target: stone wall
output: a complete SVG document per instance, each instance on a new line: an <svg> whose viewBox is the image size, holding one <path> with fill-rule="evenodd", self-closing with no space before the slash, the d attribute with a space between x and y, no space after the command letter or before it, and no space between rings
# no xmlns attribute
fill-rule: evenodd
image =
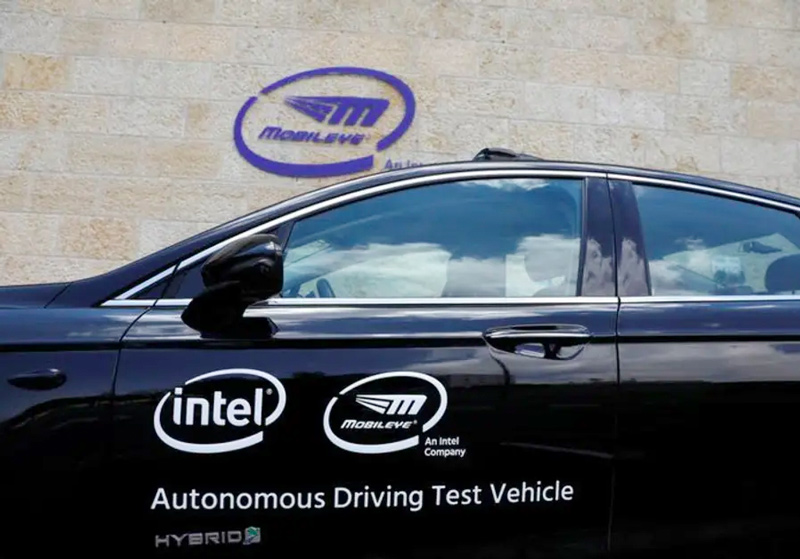
<svg viewBox="0 0 800 559"><path fill-rule="evenodd" d="M231 133L234 117L244 101L269 82L303 70L332 65L372 66L400 77L411 86L419 103L412 128L398 143L393 157L428 162L468 158L487 145L505 146L547 157L619 163L699 173L800 195L800 0L499 0L482 2L417 0L0 0L0 284L74 279L101 272L238 215L338 179L294 179L270 175L247 164L235 150Z"/></svg>

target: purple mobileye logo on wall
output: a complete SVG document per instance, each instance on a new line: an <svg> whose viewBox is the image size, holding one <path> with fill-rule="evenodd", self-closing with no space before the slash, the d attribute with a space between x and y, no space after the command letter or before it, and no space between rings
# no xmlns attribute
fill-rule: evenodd
<svg viewBox="0 0 800 559"><path fill-rule="evenodd" d="M319 177L351 174L373 169L376 154L395 144L409 129L415 115L415 99L411 90L403 81L382 71L355 67L333 67L311 70L286 77L266 87L245 102L237 115L234 126L234 141L238 151L253 166L270 173L295 177Z"/></svg>

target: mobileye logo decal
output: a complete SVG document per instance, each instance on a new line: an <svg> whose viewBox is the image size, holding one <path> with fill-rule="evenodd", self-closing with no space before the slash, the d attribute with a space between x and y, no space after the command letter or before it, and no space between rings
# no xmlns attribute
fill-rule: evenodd
<svg viewBox="0 0 800 559"><path fill-rule="evenodd" d="M341 449L360 454L379 454L399 451L417 446L423 433L430 431L443 417L447 407L448 397L444 386L434 377L418 372L401 371L377 374L360 380L345 388L329 402L324 413L323 424L324 431L329 440Z"/></svg>
<svg viewBox="0 0 800 559"><path fill-rule="evenodd" d="M235 368L209 372L187 380L183 385L165 394L159 402L154 413L154 428L157 435L168 446L184 452L203 454L223 453L250 447L263 441L264 429L279 418L286 406L286 393L282 383L275 377L266 372L250 369Z"/></svg>
<svg viewBox="0 0 800 559"><path fill-rule="evenodd" d="M375 154L385 150L397 142L411 126L415 112L415 98L410 88L399 78L378 70L356 67L332 67L310 70L286 77L262 89L258 95L249 98L240 109L234 122L234 142L239 153L252 165L267 172L291 177L318 177L351 174L369 170L374 166ZM360 92L366 89L375 93L361 96L341 95L348 92Z"/></svg>

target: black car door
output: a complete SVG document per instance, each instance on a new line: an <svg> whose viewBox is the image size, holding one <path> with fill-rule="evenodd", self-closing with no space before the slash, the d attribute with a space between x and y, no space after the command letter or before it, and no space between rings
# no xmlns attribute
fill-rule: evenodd
<svg viewBox="0 0 800 559"><path fill-rule="evenodd" d="M610 181L620 244L620 287L619 348L621 395L619 424L620 462L617 476L612 547L622 552L665 551L729 557L796 557L800 540L798 456L793 443L800 400L800 374L797 357L800 346L800 220L792 206L697 185L621 178Z"/></svg>
<svg viewBox="0 0 800 559"><path fill-rule="evenodd" d="M208 335L191 330L181 321L182 301L160 300L125 336L115 391L115 452L119 499L131 521L124 527L126 540L151 552L209 551L269 553L273 557L344 555L351 557L499 557L527 550L538 556L563 556L564 545L582 557L606 552L612 484L611 459L617 367L615 341L616 303L610 201L604 176L572 172L479 171L404 180L293 215L285 251L284 289L282 295L251 307L236 332Z"/></svg>

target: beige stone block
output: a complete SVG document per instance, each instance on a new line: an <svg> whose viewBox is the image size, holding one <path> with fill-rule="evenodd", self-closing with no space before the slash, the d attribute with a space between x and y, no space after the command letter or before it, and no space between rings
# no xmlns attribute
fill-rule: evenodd
<svg viewBox="0 0 800 559"><path fill-rule="evenodd" d="M178 22L190 22L194 23L203 22L211 22L214 18L215 5L214 0L143 0L141 8L141 16L145 19Z"/></svg>
<svg viewBox="0 0 800 559"><path fill-rule="evenodd" d="M524 9L511 9L506 12L506 19L505 24L508 43L525 45L529 48L537 46L544 47L553 45L559 34L563 34L568 16L566 12L558 11L530 10Z"/></svg>
<svg viewBox="0 0 800 559"><path fill-rule="evenodd" d="M67 281L71 281L94 276L108 271L124 264L125 260L111 260L68 258L49 256L35 256L12 255L0 257L0 283L5 285Z"/></svg>
<svg viewBox="0 0 800 559"><path fill-rule="evenodd" d="M548 62L548 70L544 77L551 82L566 85L583 85L670 93L677 92L679 84L679 64L677 59L661 57L585 51L554 50L549 51Z"/></svg>
<svg viewBox="0 0 800 559"><path fill-rule="evenodd" d="M786 104L756 101L748 104L747 117L747 131L750 136L778 139L795 139L800 140L800 106L796 104Z"/></svg>
<svg viewBox="0 0 800 559"><path fill-rule="evenodd" d="M59 90L64 88L70 78L71 62L69 58L61 56L50 56L33 54L5 53L4 60L3 87L7 89L42 90Z"/></svg>
<svg viewBox="0 0 800 559"><path fill-rule="evenodd" d="M16 0L17 5L19 10L25 12L42 13L54 15L69 15L76 16L85 15L89 4L88 0Z"/></svg>
<svg viewBox="0 0 800 559"><path fill-rule="evenodd" d="M236 29L232 27L188 24L175 24L169 28L168 47L167 53L170 58L177 60L202 61L225 61L233 58L234 48L236 44Z"/></svg>
<svg viewBox="0 0 800 559"><path fill-rule="evenodd" d="M395 32L400 28L408 35L415 35L445 39L456 39L473 40L484 37L490 37L494 40L504 39L508 27L507 10L491 6L451 2L447 0L414 0L401 3L392 3L388 9L384 9L384 14L391 10L393 13L387 15L385 20L387 27L381 31Z"/></svg>
<svg viewBox="0 0 800 559"><path fill-rule="evenodd" d="M133 19L138 17L139 9L138 3L127 0L85 0L86 8L86 15L90 17L116 18L125 19Z"/></svg>
<svg viewBox="0 0 800 559"><path fill-rule="evenodd" d="M127 97L120 97L110 100L111 104L108 127L109 133L142 136L150 138L163 137L181 137L184 131L186 105L181 101L160 99Z"/></svg>
<svg viewBox="0 0 800 559"><path fill-rule="evenodd" d="M46 172L63 172L66 167L67 140L64 132L34 133L22 142L18 160L14 168L22 170Z"/></svg>
<svg viewBox="0 0 800 559"><path fill-rule="evenodd" d="M581 125L575 132L575 158L580 160L593 161L601 163L641 166L645 164L647 149L659 132L636 129L628 129L620 127L596 126L587 126Z"/></svg>
<svg viewBox="0 0 800 559"><path fill-rule="evenodd" d="M727 97L730 93L730 76L731 72L730 65L724 62L712 62L701 60L682 60L680 70L680 93L688 95L719 97Z"/></svg>
<svg viewBox="0 0 800 559"><path fill-rule="evenodd" d="M3 211L10 212L22 210L28 206L28 182L25 175L15 172L2 172L0 175L0 200L2 200L1 207Z"/></svg>
<svg viewBox="0 0 800 559"><path fill-rule="evenodd" d="M106 131L109 110L107 98L101 97L78 95L66 95L32 94L37 96L35 102L43 116L40 124L53 129L84 133L101 133Z"/></svg>
<svg viewBox="0 0 800 559"><path fill-rule="evenodd" d="M188 103L185 134L187 138L212 140L231 141L233 123L241 106L239 103L216 102L210 101L193 101Z"/></svg>
<svg viewBox="0 0 800 559"><path fill-rule="evenodd" d="M759 59L758 40L759 30L755 28L714 26L703 24L686 24L691 33L691 51L686 55L696 59L711 61L726 61L750 64L757 64Z"/></svg>
<svg viewBox="0 0 800 559"><path fill-rule="evenodd" d="M669 111L669 128L677 131L697 133L744 134L746 130L746 103L740 100L705 97L680 96L670 98Z"/></svg>
<svg viewBox="0 0 800 559"><path fill-rule="evenodd" d="M563 48L580 49L599 51L626 51L629 45L631 29L631 18L623 17L574 13L567 15L563 24L553 29L550 35L552 46Z"/></svg>
<svg viewBox="0 0 800 559"><path fill-rule="evenodd" d="M771 177L778 176L792 176L795 172L795 166L797 159L796 146L794 141L775 140L737 137L723 137L721 141L721 154L722 171L728 173L755 176Z"/></svg>
<svg viewBox="0 0 800 559"><path fill-rule="evenodd" d="M691 24L667 20L637 20L632 23L631 42L631 52L668 57L684 57L691 56L696 50Z"/></svg>
<svg viewBox="0 0 800 559"><path fill-rule="evenodd" d="M38 212L61 214L86 214L93 213L96 205L96 195L98 188L106 179L89 176L73 175L58 173L39 173L26 175L30 199L30 207Z"/></svg>
<svg viewBox="0 0 800 559"><path fill-rule="evenodd" d="M39 213L17 213L7 212L4 207L0 212L0 253L13 254L42 255L56 254L58 226L58 216Z"/></svg>
<svg viewBox="0 0 800 559"><path fill-rule="evenodd" d="M487 66L495 62L492 50L493 45L482 45L473 41L420 38L416 52L417 64L417 71L422 74L473 77L479 72L478 68L487 75L498 75L495 71Z"/></svg>
<svg viewBox="0 0 800 559"><path fill-rule="evenodd" d="M132 216L163 220L218 222L228 220L246 210L245 192L239 185L227 183L206 183L194 181L154 178L145 178L135 179L121 178L107 181L98 189L98 211L101 215L118 216L123 210L126 216Z"/></svg>
<svg viewBox="0 0 800 559"><path fill-rule="evenodd" d="M0 12L0 52L10 51L44 53L55 53L58 47L59 37L63 23L62 19L54 15L43 13L26 13Z"/></svg>
<svg viewBox="0 0 800 559"><path fill-rule="evenodd" d="M283 66L301 54L294 51L305 41L307 50L309 45L326 45L326 41L320 39L321 35L333 39L316 31L301 31L256 27L239 27L237 31L235 47L235 63L246 65L251 64L257 64ZM317 53L319 49L310 49Z"/></svg>
<svg viewBox="0 0 800 559"><path fill-rule="evenodd" d="M79 93L124 95L131 93L135 68L135 61L128 59L97 57L75 57L74 62L73 78L70 90Z"/></svg>
<svg viewBox="0 0 800 559"><path fill-rule="evenodd" d="M585 123L594 123L597 119L595 89L584 87L574 87L537 83L526 83L525 88L525 107L522 114L531 119L558 122Z"/></svg>
<svg viewBox="0 0 800 559"><path fill-rule="evenodd" d="M135 223L131 220L107 217L63 216L61 222L58 233L59 249L63 255L99 259L133 259L136 255L137 244Z"/></svg>
<svg viewBox="0 0 800 559"><path fill-rule="evenodd" d="M70 18L64 20L59 39L60 50L66 54L73 54L94 55L103 53L105 39L106 27L110 25L108 21L92 19L78 19Z"/></svg>
<svg viewBox="0 0 800 559"><path fill-rule="evenodd" d="M708 21L715 24L737 26L775 28L791 28L793 23L793 2L785 0L708 0Z"/></svg>
<svg viewBox="0 0 800 559"><path fill-rule="evenodd" d="M761 64L773 66L784 66L792 68L800 68L800 31L796 30L789 31L767 30L760 30L758 36L758 41L757 50L759 58L758 59ZM798 14L800 14L800 3L798 3Z"/></svg>
<svg viewBox="0 0 800 559"><path fill-rule="evenodd" d="M347 31L352 32L362 30L361 21L370 18L369 11L378 3L370 0L350 0L346 2L322 2L311 0L295 0L296 22L306 29L317 30ZM403 6L398 5L394 10L401 11Z"/></svg>
<svg viewBox="0 0 800 559"><path fill-rule="evenodd" d="M249 97L257 94L266 86L276 81L286 74L271 66L259 65L229 64L216 64L213 69L207 98L229 101L235 99L241 100L240 106Z"/></svg>
<svg viewBox="0 0 800 559"><path fill-rule="evenodd" d="M481 149L491 145L506 145L508 141L509 125L508 120L489 115L485 116L441 114L434 114L416 124L419 126L419 150L444 153L459 154L459 157L471 157Z"/></svg>
<svg viewBox="0 0 800 559"><path fill-rule="evenodd" d="M800 197L800 179L796 177L784 177L780 179L779 187L775 189L779 192L782 192L793 196Z"/></svg>
<svg viewBox="0 0 800 559"><path fill-rule="evenodd" d="M158 221L153 220L143 220L139 227L139 244L136 257L148 255L191 236L209 229L214 226L215 222Z"/></svg>
<svg viewBox="0 0 800 559"><path fill-rule="evenodd" d="M660 93L640 91L602 89L595 92L597 123L633 127L660 129L664 129L666 121L666 96Z"/></svg>
<svg viewBox="0 0 800 559"><path fill-rule="evenodd" d="M255 183L247 186L247 203L248 207L247 211L255 211L267 208L288 199L314 190L326 184L328 184L321 179L299 182L295 180L287 181L282 181L282 184L276 186L270 182L269 186L263 182Z"/></svg>
<svg viewBox="0 0 800 559"><path fill-rule="evenodd" d="M515 150L536 155L548 159L571 159L575 156L574 145L574 129L571 125L548 122L541 122L530 120L510 120L509 125L509 135L507 140L500 145L506 145Z"/></svg>
<svg viewBox="0 0 800 559"><path fill-rule="evenodd" d="M675 20L679 22L685 22L702 23L706 22L708 17L707 10L707 0L675 0Z"/></svg>
<svg viewBox="0 0 800 559"><path fill-rule="evenodd" d="M705 174L720 172L720 141L717 135L667 133L655 135L646 146L645 155L645 162L648 167L685 173Z"/></svg>
<svg viewBox="0 0 800 559"><path fill-rule="evenodd" d="M470 115L518 116L525 104L524 87L522 83L514 80L487 80L460 78L441 78L437 83L437 89L433 94L436 98L435 110L442 113L456 113Z"/></svg>
<svg viewBox="0 0 800 559"><path fill-rule="evenodd" d="M283 0L220 0L218 12L217 21L221 23L245 25L261 25L269 27L287 27L295 25L297 10L296 5L292 2L287 2Z"/></svg>
<svg viewBox="0 0 800 559"><path fill-rule="evenodd" d="M171 54L170 47L173 36L173 24L166 24L161 22L141 21L118 21L109 21L105 27L101 52L105 55L115 57L126 57L135 58L142 57L163 58Z"/></svg>
<svg viewBox="0 0 800 559"><path fill-rule="evenodd" d="M32 94L24 92L0 91L0 128L5 129L30 129L36 127L42 120L43 115L36 97Z"/></svg>
<svg viewBox="0 0 800 559"><path fill-rule="evenodd" d="M22 130L11 130L5 129L0 134L0 169L11 170L20 168L19 165L20 157L26 144L35 136L34 132ZM2 106L2 94L0 94L0 107ZM0 114L2 114L2 109L0 108Z"/></svg>
<svg viewBox="0 0 800 559"><path fill-rule="evenodd" d="M297 61L313 67L325 66L348 65L391 69L391 73L401 75L406 72L416 72L416 58L414 54L416 47L416 38L407 36L395 36L388 40L385 34L370 33L356 34L334 34L332 42L326 43L326 47L318 50L308 48L308 40L303 38L304 33L295 38L301 41L293 43L294 50L290 51Z"/></svg>
<svg viewBox="0 0 800 559"><path fill-rule="evenodd" d="M176 62L152 60L146 60L138 63L134 79L134 94L149 97L203 98L211 91L212 83L212 69L216 66L208 62Z"/></svg>
<svg viewBox="0 0 800 559"><path fill-rule="evenodd" d="M800 70L780 68L751 66L735 66L732 70L731 84L732 94L735 97L753 100L761 100L779 102L795 102L800 96Z"/></svg>
<svg viewBox="0 0 800 559"><path fill-rule="evenodd" d="M595 11L599 13L627 17L643 18L666 19L670 19L674 18L674 0L649 0L645 1L637 0L596 0L593 2Z"/></svg>
<svg viewBox="0 0 800 559"><path fill-rule="evenodd" d="M143 145L150 142L142 138L127 136L97 135L72 135L69 139L67 150L67 169L72 172L81 173L116 175L136 175L140 173L140 167L143 155Z"/></svg>
<svg viewBox="0 0 800 559"><path fill-rule="evenodd" d="M223 151L231 149L229 144L220 144L202 141L154 140L146 143L144 150L143 167L146 175L153 176L206 178L215 178L220 171Z"/></svg>
<svg viewBox="0 0 800 559"><path fill-rule="evenodd" d="M481 46L478 58L478 73L479 77L496 78L511 78L524 81L540 78L545 70L546 59L539 49L529 47L522 45L512 45L488 43Z"/></svg>

